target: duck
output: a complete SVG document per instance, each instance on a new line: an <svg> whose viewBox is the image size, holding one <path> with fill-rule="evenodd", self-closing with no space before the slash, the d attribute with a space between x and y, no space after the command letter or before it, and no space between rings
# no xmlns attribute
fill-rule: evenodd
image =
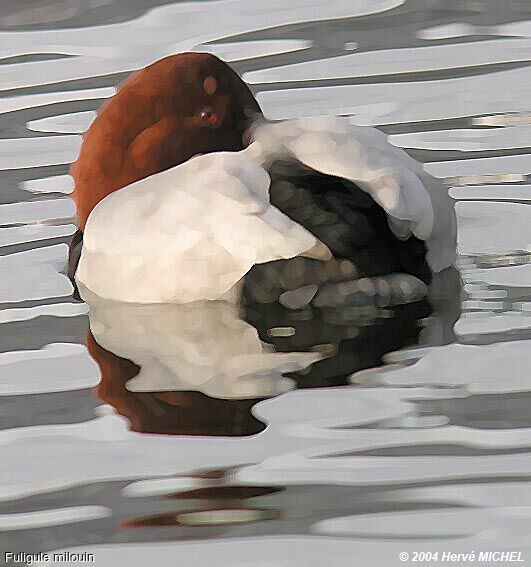
<svg viewBox="0 0 531 567"><path fill-rule="evenodd" d="M142 304L185 304L200 301L282 301L293 308L357 300L360 290L391 301L389 277L404 275L397 285L403 300L429 285L434 275L455 264L456 222L452 202L440 181L430 176L416 160L388 142L386 134L374 128L355 126L347 116L298 117L278 122L268 121L247 85L229 65L209 53L183 53L166 57L129 76L100 110L84 136L78 159L71 167L79 226L70 247L69 274L82 295L91 293L105 300Z"/></svg>

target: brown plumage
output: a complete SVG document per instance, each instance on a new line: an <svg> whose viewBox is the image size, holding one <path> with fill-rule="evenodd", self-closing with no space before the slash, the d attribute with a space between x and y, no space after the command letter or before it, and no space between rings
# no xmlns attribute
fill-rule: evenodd
<svg viewBox="0 0 531 567"><path fill-rule="evenodd" d="M83 229L89 214L98 202L114 191L134 182L184 162L196 154L217 151L237 151L244 148L242 137L250 120L260 112L259 106L248 88L233 70L213 55L197 53L186 53L166 57L131 75L118 87L118 92L101 107L94 122L85 134L78 159L70 169L75 182L74 197L77 207L79 227Z"/></svg>

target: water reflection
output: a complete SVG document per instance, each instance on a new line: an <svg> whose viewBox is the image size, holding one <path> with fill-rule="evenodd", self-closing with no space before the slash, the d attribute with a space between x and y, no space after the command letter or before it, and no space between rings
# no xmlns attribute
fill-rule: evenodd
<svg viewBox="0 0 531 567"><path fill-rule="evenodd" d="M243 307L222 301L193 303L185 305L145 305L110 302L84 294L90 308L90 330L87 340L88 350L99 366L102 375L96 394L129 420L132 430L137 432L182 435L216 435L233 436L256 434L266 426L253 415L252 408L257 402L292 389L346 385L354 372L382 364L382 358L386 353L419 342L419 337L435 322L436 333L447 338L449 329L441 330L441 311L450 329L458 313L448 308L447 302L460 303L455 294L443 301L439 289L449 289L446 274L444 286L437 280L432 286L437 296L395 306L362 305L289 308L277 301L264 303L249 300Z"/></svg>
<svg viewBox="0 0 531 567"><path fill-rule="evenodd" d="M150 498L159 504L172 502L174 507L171 511L151 514L142 514L137 511L120 521L123 538L132 537L129 533L133 527L137 532L144 528L137 537L147 537L161 528L176 528L166 536L183 540L240 535L296 533L311 531L316 522L344 514L359 515L370 513L460 507L458 502L447 499L443 502L438 502L433 498L403 498L400 488L397 492L387 488L295 484L290 486L240 484L233 469L205 471L188 478L197 484L197 488L192 488L166 492L158 495L150 494L149 484L157 481L140 481L125 488L123 492L127 496L131 487L140 486L135 498L147 503ZM158 531L159 538L162 532Z"/></svg>

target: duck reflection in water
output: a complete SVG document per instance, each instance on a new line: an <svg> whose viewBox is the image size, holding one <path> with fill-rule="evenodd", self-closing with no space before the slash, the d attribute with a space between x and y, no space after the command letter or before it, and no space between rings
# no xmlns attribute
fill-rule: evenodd
<svg viewBox="0 0 531 567"><path fill-rule="evenodd" d="M297 387L325 387L346 385L351 373L381 364L386 353L418 342L422 327L418 322L433 312L423 288L410 287L411 280L401 275L359 280L336 295L330 290L304 303L304 291L272 301L260 270L272 268L265 265L247 278L244 305L221 301L206 301L187 304L133 304L102 300L85 290L83 296L90 307L90 330L87 341L89 351L100 367L101 380L97 390L98 397L111 405L128 420L133 431L158 434L238 436L256 434L266 427L251 412L257 402ZM275 268L279 274L282 267L278 262ZM276 279L269 274L268 281Z"/></svg>
<svg viewBox="0 0 531 567"><path fill-rule="evenodd" d="M238 317L237 308L228 302L219 301L164 305L138 305L108 302L91 302L89 350L100 366L102 377L98 390L99 397L115 406L117 410L131 421L133 430L152 433L237 435L256 432L264 428L249 412L256 401L290 390L291 381L283 377L283 372L295 371L306 367L321 356L316 352L275 353L263 346L255 329Z"/></svg>

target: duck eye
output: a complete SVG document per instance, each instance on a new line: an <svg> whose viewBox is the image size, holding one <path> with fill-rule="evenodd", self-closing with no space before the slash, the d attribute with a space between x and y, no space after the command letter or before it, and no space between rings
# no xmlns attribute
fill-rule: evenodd
<svg viewBox="0 0 531 567"><path fill-rule="evenodd" d="M210 107L204 107L199 110L198 115L200 121L202 125L209 126L214 125L217 120L217 115L214 110Z"/></svg>

